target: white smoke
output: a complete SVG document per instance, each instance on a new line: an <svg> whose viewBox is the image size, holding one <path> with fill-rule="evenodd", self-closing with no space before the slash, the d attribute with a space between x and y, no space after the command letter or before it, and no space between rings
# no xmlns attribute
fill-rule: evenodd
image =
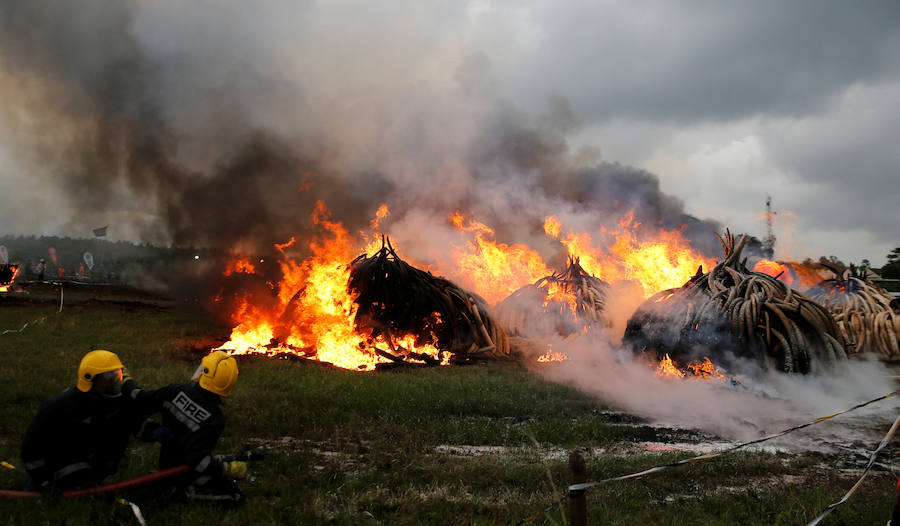
<svg viewBox="0 0 900 526"><path fill-rule="evenodd" d="M540 364L532 368L546 379L567 384L597 397L599 402L628 413L638 415L660 424L678 428L701 429L733 441L747 441L825 416L894 391L895 387L886 367L876 360L851 360L822 375L785 374L775 371L762 371L754 364L748 363L738 370L726 371L726 375L740 383L673 378L656 376L654 367L634 358L630 350L619 348L597 340L582 340L553 342L553 350L567 353L568 360L550 365ZM858 440L870 442L888 427L896 414L897 400L891 398L873 405L778 439L777 445L812 450L826 450Z"/></svg>

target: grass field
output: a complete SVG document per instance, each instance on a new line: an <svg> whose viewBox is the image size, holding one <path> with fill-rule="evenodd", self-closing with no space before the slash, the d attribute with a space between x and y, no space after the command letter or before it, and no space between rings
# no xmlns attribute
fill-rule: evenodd
<svg viewBox="0 0 900 526"><path fill-rule="evenodd" d="M267 446L269 458L251 466L253 479L242 483L248 501L237 508L183 502L167 489L140 489L125 496L140 507L149 524L514 524L550 505L568 484L567 451L584 448L589 479L619 475L692 456L690 452L649 453L628 445L662 439L659 429L565 386L547 382L513 364L370 373L347 372L323 366L257 358L240 359L240 380L225 408L228 424L218 449L225 454L245 442ZM0 458L18 465L21 436L44 398L74 384L78 360L89 350L103 348L117 352L140 385L150 388L189 378L200 356L189 349L227 331L198 315L153 307L93 302L68 306L59 314L54 303L4 303L0 297L0 332L43 318L22 331L0 337ZM859 473L855 470L838 470L833 459L817 454L790 455L746 451L635 480L612 484L588 491L588 515L590 524L804 524L851 487ZM104 496L51 502L40 500L0 501L0 524L137 524L129 509ZM896 475L880 470L872 474L858 494L826 520L825 524L885 524L896 497ZM116 481L155 469L156 445L134 443L129 450ZM567 519L558 506L530 524L565 524ZM21 475L0 469L0 488L20 489Z"/></svg>

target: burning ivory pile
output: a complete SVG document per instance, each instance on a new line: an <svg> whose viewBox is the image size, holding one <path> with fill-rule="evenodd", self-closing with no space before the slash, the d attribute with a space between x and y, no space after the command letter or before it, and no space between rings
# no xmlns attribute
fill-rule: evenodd
<svg viewBox="0 0 900 526"><path fill-rule="evenodd" d="M875 352L890 360L900 358L900 346L897 339L900 334L900 300L895 298L887 291L868 280L855 266L851 265L850 269L843 274L836 269L827 267L835 274L835 278L822 281L808 292L809 296L823 305L833 314L841 334L849 349L856 353Z"/></svg>
<svg viewBox="0 0 900 526"><path fill-rule="evenodd" d="M481 358L506 358L509 354L509 343L504 330L488 315L486 303L477 295L466 292L447 280L415 268L401 260L387 239L383 239L381 249L370 257L364 254L351 263L349 290L357 295L355 301L358 307L354 323L357 331L369 334L371 340L383 335L390 348L390 352L376 349L379 354L396 362L405 362L409 358L434 364L439 360L423 355L412 353L396 342L399 335L414 334L416 346L433 345L443 354L447 352L451 363L462 363Z"/></svg>
<svg viewBox="0 0 900 526"><path fill-rule="evenodd" d="M522 287L494 307L497 319L512 335L547 335L555 333L564 336L581 333L585 327L610 326L604 314L604 309L609 288L607 283L591 275L582 268L578 258L569 257L566 271L541 278L533 284Z"/></svg>
<svg viewBox="0 0 900 526"><path fill-rule="evenodd" d="M846 360L846 355L835 320L825 308L774 278L765 274L748 270L740 257L747 238L742 235L736 246L733 236L726 230L725 239L717 235L725 251L725 259L704 275L701 268L682 288L665 290L648 299L628 321L624 339L638 353L655 351L660 359L665 353L678 363L686 363L705 355L713 356L717 362L727 365L731 358L750 358L789 373L807 373L828 364Z"/></svg>

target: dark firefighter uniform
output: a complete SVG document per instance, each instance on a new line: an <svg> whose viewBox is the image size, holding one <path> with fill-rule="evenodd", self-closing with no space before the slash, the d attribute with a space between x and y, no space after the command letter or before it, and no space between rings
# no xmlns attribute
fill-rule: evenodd
<svg viewBox="0 0 900 526"><path fill-rule="evenodd" d="M239 501L243 499L243 492L229 479L242 478L246 475L246 462L225 462L211 454L225 426L225 418L220 407L223 396L227 396L236 382L238 372L235 359L221 351L217 351L204 358L199 369L199 382L172 384L153 391L142 390L129 382L124 389L125 395L136 404L140 412L146 414L160 412L162 426L171 431L171 439L163 441L158 466L163 469L185 464L193 470L180 481L185 485L188 497L202 499Z"/></svg>
<svg viewBox="0 0 900 526"><path fill-rule="evenodd" d="M86 354L79 365L77 385L47 399L27 429L21 448L21 456L26 472L26 488L46 493L93 486L115 472L127 446L130 435L137 431L143 418L130 410L121 394L123 365L115 354L102 349Z"/></svg>

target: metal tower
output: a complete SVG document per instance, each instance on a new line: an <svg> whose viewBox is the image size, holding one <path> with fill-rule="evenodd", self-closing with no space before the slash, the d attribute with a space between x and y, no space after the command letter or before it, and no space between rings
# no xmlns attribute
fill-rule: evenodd
<svg viewBox="0 0 900 526"><path fill-rule="evenodd" d="M776 240L776 236L774 235L773 224L773 219L777 212L772 211L771 202L771 196L767 196L766 201L766 213L765 213L767 232L767 236L763 244L763 252L766 258L770 260L774 259L774 252Z"/></svg>

